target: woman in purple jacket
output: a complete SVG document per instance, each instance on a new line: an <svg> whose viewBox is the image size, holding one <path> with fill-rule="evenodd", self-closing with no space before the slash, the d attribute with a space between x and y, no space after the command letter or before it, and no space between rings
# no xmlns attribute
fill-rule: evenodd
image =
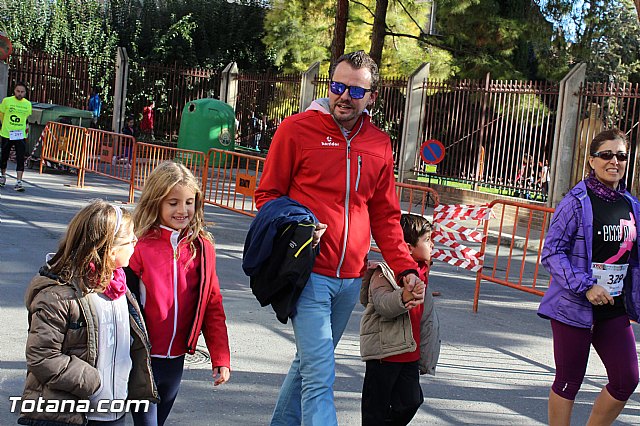
<svg viewBox="0 0 640 426"><path fill-rule="evenodd" d="M640 203L627 192L622 178L627 167L628 145L624 134L617 129L602 131L592 141L589 148L591 173L565 196L556 209L542 252L542 263L552 276L551 284L541 302L538 312L540 316L551 320L556 368L556 376L550 392L548 409L549 425L569 425L575 397L584 378L591 344L595 348L605 367L609 381L597 398L592 409L588 425L610 425L617 417L638 384L638 360L634 336L629 319L637 321L640 310L640 263L636 224L636 218L640 218Z"/></svg>

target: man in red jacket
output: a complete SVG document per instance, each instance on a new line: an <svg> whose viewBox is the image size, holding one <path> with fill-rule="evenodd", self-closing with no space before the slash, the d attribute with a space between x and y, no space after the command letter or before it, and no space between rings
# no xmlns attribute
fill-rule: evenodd
<svg viewBox="0 0 640 426"><path fill-rule="evenodd" d="M310 209L319 220L313 243L322 242L311 276L296 305L296 312L292 317L297 353L282 387L271 421L271 425L338 425L332 390L335 377L334 349L342 335L359 295L362 274L372 235L386 260L402 284L414 292L414 297L421 301L424 296L424 286L418 286L417 265L410 255L399 223L400 211L396 195L393 158L389 137L371 123L366 108L373 105L377 96L378 68L374 61L362 50L341 56L332 69L329 98L316 100L306 112L292 116L283 121L274 136L255 197L258 208L277 197L288 196Z"/></svg>

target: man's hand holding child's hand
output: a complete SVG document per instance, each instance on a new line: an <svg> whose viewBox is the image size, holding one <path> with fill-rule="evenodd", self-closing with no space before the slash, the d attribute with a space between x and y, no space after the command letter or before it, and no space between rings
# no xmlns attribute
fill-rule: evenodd
<svg viewBox="0 0 640 426"><path fill-rule="evenodd" d="M402 300L406 308L410 309L424 302L424 296L426 287L425 283L421 280L414 274L409 274L403 278L404 284L402 296Z"/></svg>

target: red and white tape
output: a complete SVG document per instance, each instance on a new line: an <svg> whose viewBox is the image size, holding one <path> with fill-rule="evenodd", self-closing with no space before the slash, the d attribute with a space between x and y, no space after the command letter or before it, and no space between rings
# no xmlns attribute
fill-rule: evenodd
<svg viewBox="0 0 640 426"><path fill-rule="evenodd" d="M458 242L459 241L482 242L485 235L481 232L467 227L456 222L455 220L473 220L482 221L490 219L493 215L492 210L486 205L479 206L467 205L439 205L434 210L435 229L433 235L433 240L444 245L448 249L434 249L431 257L474 272L482 269L483 258L478 251L472 249Z"/></svg>
<svg viewBox="0 0 640 426"><path fill-rule="evenodd" d="M471 220L486 220L491 218L492 210L486 205L479 206L469 205L445 205L441 204L434 208L434 222L440 222L446 219Z"/></svg>
<svg viewBox="0 0 640 426"><path fill-rule="evenodd" d="M482 259L478 251L475 250L441 235L436 234L434 237L434 242L438 242L443 244L461 255L459 257L472 261L478 261Z"/></svg>
<svg viewBox="0 0 640 426"><path fill-rule="evenodd" d="M482 232L470 229L451 220L448 220L437 224L437 230L440 234L445 235L450 239L455 240L459 240L475 242L482 242L484 235ZM451 232L446 230L442 230L442 228L448 228L456 232Z"/></svg>
<svg viewBox="0 0 640 426"><path fill-rule="evenodd" d="M456 256L456 252L451 250L434 249L432 253L432 258L443 261L452 265L460 267L475 272L479 271L482 267L482 263L479 261L471 261L466 259L462 259Z"/></svg>

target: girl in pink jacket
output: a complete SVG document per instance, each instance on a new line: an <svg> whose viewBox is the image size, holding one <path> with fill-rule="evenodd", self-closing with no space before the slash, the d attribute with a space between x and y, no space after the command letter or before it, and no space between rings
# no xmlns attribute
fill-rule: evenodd
<svg viewBox="0 0 640 426"><path fill-rule="evenodd" d="M152 406L148 413L134 413L135 425L163 425L169 414L178 392L183 370L185 353L195 353L198 337L202 331L210 355L215 386L224 383L230 378L230 353L224 312L215 264L215 251L211 235L205 230L203 195L197 180L185 166L171 162L163 162L148 177L139 202L134 212L134 222L139 241L130 263L130 268L138 279L138 293L148 327L151 344L152 367L160 396L160 403ZM129 287L135 288L133 281Z"/></svg>

